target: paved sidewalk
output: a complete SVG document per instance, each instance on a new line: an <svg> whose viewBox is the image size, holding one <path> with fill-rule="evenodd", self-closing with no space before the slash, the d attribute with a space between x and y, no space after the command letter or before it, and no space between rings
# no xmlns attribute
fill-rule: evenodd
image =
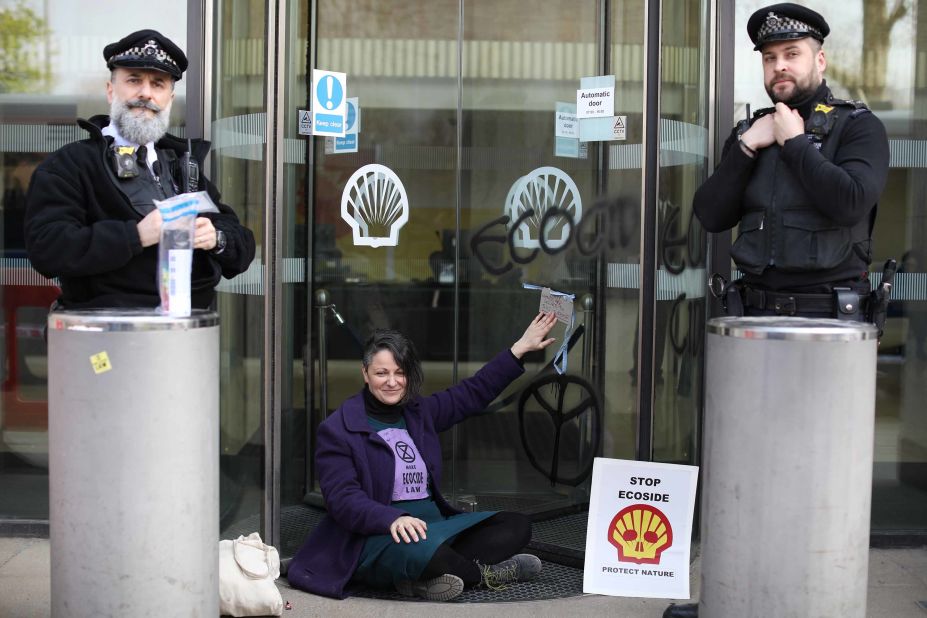
<svg viewBox="0 0 927 618"><path fill-rule="evenodd" d="M352 598L342 601L331 600L290 589L284 581L279 584L284 597L294 608L284 612L284 618L371 616L382 618L453 616L480 617L533 618L560 617L659 618L668 602L661 600L607 597L596 595L585 595L545 601L494 604L402 602ZM927 547L914 549L875 549L870 551L868 618L927 618L927 611L918 608L917 601L927 601ZM49 543L47 539L23 538L0 538L0 616L7 618L45 617L50 614ZM698 561L693 569L693 592L698 593Z"/></svg>

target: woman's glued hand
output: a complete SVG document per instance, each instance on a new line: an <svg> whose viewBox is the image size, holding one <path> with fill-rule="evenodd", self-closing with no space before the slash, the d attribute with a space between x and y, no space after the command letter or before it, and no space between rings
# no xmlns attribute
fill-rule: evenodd
<svg viewBox="0 0 927 618"><path fill-rule="evenodd" d="M546 338L548 334L555 324L557 320L555 314L542 312L533 319L522 336L510 349L515 357L520 359L527 352L542 350L554 342L555 338Z"/></svg>
<svg viewBox="0 0 927 618"><path fill-rule="evenodd" d="M390 526L390 534L396 543L403 541L407 543L417 542L426 538L427 523L420 519L407 515L403 515L396 519Z"/></svg>

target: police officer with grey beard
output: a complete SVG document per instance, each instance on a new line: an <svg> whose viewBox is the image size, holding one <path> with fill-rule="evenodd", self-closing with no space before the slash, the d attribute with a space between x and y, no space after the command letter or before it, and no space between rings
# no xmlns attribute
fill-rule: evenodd
<svg viewBox="0 0 927 618"><path fill-rule="evenodd" d="M863 103L834 98L823 77L827 64L822 45L830 29L821 14L791 2L763 7L750 16L746 29L762 59L765 88L774 106L757 111L752 118L737 124L724 146L721 161L712 176L696 191L693 204L696 215L708 232L723 232L740 225L730 254L744 277L729 283L713 277L712 288L730 315L781 315L864 320L877 302L870 295L871 238L878 201L886 182L890 155L885 128ZM697 604L673 604L664 613L664 618L690 618L698 615Z"/></svg>
<svg viewBox="0 0 927 618"><path fill-rule="evenodd" d="M256 254L253 233L241 224L232 208L224 203L215 187L200 170L210 145L204 141L179 139L167 133L175 82L181 79L188 63L183 51L169 39L155 30L140 30L104 47L103 55L112 77L105 87L111 116L98 115L77 124L89 133L88 138L68 144L50 155L34 172L27 195L24 229L27 253L35 269L47 277L57 277L62 287L58 304L68 309L119 307L155 308L161 303L156 275L162 218L154 202L186 192L206 191L220 212L199 215L195 223L191 280L191 303L194 308L209 308L215 300L215 287L222 276L230 278L246 270Z"/></svg>
<svg viewBox="0 0 927 618"><path fill-rule="evenodd" d="M714 279L712 288L730 315L782 315L863 320L871 309L868 272L871 261L871 239L877 203L886 183L890 154L884 126L862 102L835 99L823 77L827 64L822 44L831 29L819 13L795 4L787 3L765 7L751 15L746 29L761 55L766 91L775 106L760 110L737 125L726 142L718 169L696 192L693 204L697 217L709 232L723 232L740 225L730 254L744 278L728 283Z"/></svg>

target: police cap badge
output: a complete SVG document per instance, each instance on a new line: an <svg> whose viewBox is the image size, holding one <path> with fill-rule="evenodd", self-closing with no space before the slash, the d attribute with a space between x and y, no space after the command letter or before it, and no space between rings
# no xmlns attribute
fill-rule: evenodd
<svg viewBox="0 0 927 618"><path fill-rule="evenodd" d="M110 70L117 67L153 69L167 73L176 81L181 79L183 72L187 69L188 61L182 50L169 39L157 31L147 29L131 33L122 39L106 46L103 51L103 55Z"/></svg>
<svg viewBox="0 0 927 618"><path fill-rule="evenodd" d="M755 45L754 49L759 50L767 43L776 41L793 40L808 37L814 38L820 42L829 34L830 28L822 16L818 13L805 7L792 3L780 3L761 8L752 14L747 23L748 34Z"/></svg>

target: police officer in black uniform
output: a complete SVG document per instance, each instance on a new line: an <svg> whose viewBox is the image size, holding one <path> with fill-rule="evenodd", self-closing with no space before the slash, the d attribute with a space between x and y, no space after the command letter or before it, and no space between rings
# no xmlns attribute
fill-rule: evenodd
<svg viewBox="0 0 927 618"><path fill-rule="evenodd" d="M103 56L112 74L106 88L111 113L77 121L90 135L85 139L70 143L50 155L34 172L26 199L25 238L27 252L33 266L42 274L59 279L62 291L58 304L69 309L116 307L156 307L161 301L156 277L162 218L153 201L188 192L205 191L220 211L198 215L195 224L191 281L191 303L194 308L209 308L214 302L216 285L222 276L231 278L247 269L255 254L255 239L200 170L210 144L197 140L182 140L167 133L175 82L180 80L189 63L181 49L169 39L155 30L140 30L104 47Z"/></svg>
<svg viewBox="0 0 927 618"><path fill-rule="evenodd" d="M786 315L865 320L870 291L871 236L876 214L876 206L886 182L890 155L885 128L862 102L835 99L823 78L827 64L822 44L831 29L819 13L788 2L764 7L751 15L746 29L761 55L766 90L775 106L757 111L751 119L739 122L726 142L720 164L713 175L699 188L694 197L694 211L707 231L721 232L740 226L730 254L744 277L729 284L714 279L712 291L720 295L729 315Z"/></svg>
<svg viewBox="0 0 927 618"><path fill-rule="evenodd" d="M765 88L775 106L760 110L737 125L726 142L718 169L695 193L694 210L706 230L721 233L739 225L738 236L730 252L744 278L712 287L730 315L783 315L864 320L871 308L868 268L871 261L871 236L879 198L887 180L890 152L884 126L863 103L835 99L822 77L827 65L822 43L831 30L821 14L796 4L782 3L759 9L750 18L746 27L756 50L761 52ZM697 604L670 605L663 618L687 618L699 615Z"/></svg>

